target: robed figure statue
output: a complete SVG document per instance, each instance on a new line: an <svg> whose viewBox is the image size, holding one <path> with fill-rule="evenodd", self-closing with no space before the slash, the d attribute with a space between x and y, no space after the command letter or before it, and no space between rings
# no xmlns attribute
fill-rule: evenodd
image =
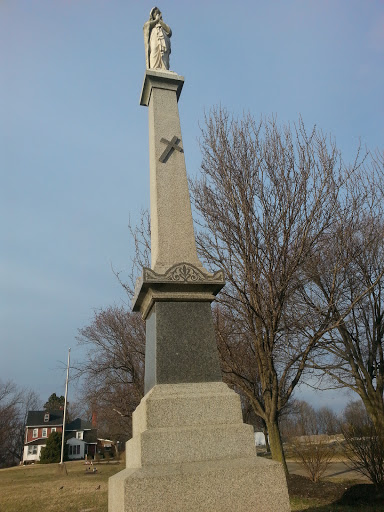
<svg viewBox="0 0 384 512"><path fill-rule="evenodd" d="M153 7L150 12L149 20L145 23L143 28L144 34L144 39L146 58L146 65L147 69L162 69L169 70L169 58L171 51L170 39L172 32L169 26L163 21L161 12L158 7Z"/></svg>

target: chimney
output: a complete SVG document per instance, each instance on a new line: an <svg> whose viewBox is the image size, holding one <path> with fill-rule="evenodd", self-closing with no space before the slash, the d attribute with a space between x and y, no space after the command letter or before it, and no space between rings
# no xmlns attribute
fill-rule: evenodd
<svg viewBox="0 0 384 512"><path fill-rule="evenodd" d="M92 422L91 420L92 426L93 428L97 428L97 415L96 411L93 411L92 414Z"/></svg>

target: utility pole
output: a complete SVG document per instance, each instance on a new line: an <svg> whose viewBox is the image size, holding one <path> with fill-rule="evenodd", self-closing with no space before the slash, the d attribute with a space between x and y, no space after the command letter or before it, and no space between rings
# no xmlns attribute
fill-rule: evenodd
<svg viewBox="0 0 384 512"><path fill-rule="evenodd" d="M62 440L61 449L61 456L60 465L64 464L63 463L64 448L65 434L65 427L66 417L67 403L68 383L69 376L70 358L70 353L71 349L69 347L68 356L68 361L66 378L65 397L64 409L63 422Z"/></svg>

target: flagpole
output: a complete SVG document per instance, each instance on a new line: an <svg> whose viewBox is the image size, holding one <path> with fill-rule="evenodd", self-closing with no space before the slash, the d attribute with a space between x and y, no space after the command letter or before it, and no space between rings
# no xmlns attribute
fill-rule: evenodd
<svg viewBox="0 0 384 512"><path fill-rule="evenodd" d="M68 361L66 378L65 397L64 409L63 422L62 440L61 447L61 457L60 464L63 464L64 447L65 435L65 425L66 417L67 403L68 383L69 376L70 358L70 353L71 349L69 347L68 356Z"/></svg>

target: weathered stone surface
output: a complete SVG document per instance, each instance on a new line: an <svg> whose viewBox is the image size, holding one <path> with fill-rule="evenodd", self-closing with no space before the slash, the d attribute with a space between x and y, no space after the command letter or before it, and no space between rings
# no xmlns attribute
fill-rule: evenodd
<svg viewBox="0 0 384 512"><path fill-rule="evenodd" d="M126 445L126 467L135 467L153 464L169 464L217 459L250 457L255 456L255 446L252 426L243 424L239 397L222 382L203 383L158 385L145 395L133 416L133 437Z"/></svg>
<svg viewBox="0 0 384 512"><path fill-rule="evenodd" d="M157 428L194 426L199 425L225 424L242 423L242 413L239 404L239 396L235 393L225 383L219 382L184 384L171 384L156 386L149 391L143 398L133 414L133 437L147 430Z"/></svg>
<svg viewBox="0 0 384 512"><path fill-rule="evenodd" d="M158 70L147 70L144 79L140 99L140 105L144 106L148 106L152 90L153 87L166 89L176 92L176 99L178 102L184 83L184 77L172 71Z"/></svg>
<svg viewBox="0 0 384 512"><path fill-rule="evenodd" d="M139 436L132 439L126 443L127 456L127 467L138 467L151 465L168 464L237 458L250 457L255 457L255 447L253 435L253 426L239 423L230 425L216 425L188 427L176 427L150 430L143 433ZM139 459L133 455L140 453Z"/></svg>
<svg viewBox="0 0 384 512"><path fill-rule="evenodd" d="M110 479L109 511L118 512L282 512L290 512L289 499L283 471L281 465L272 461L254 457L219 461L151 466L124 470ZM124 494L124 501L115 498Z"/></svg>
<svg viewBox="0 0 384 512"><path fill-rule="evenodd" d="M221 380L221 373L213 325L210 302L156 302L149 313L146 324L145 394L156 384L165 384L195 382L213 382Z"/></svg>
<svg viewBox="0 0 384 512"><path fill-rule="evenodd" d="M149 312L155 302L160 301L169 301L212 302L217 294L225 284L224 276L224 272L221 270L211 274L187 262L181 262L170 267L165 273L159 274L148 268L143 268L143 275L136 281L135 294L132 301L132 310L141 312L144 319L146 319Z"/></svg>
<svg viewBox="0 0 384 512"><path fill-rule="evenodd" d="M148 105L149 119L150 188L151 216L151 267L154 271L162 273L175 264L181 262L190 263L198 267L203 267L197 256L185 163L184 152L173 151L165 162L159 161L165 149L164 139L171 141L174 136L180 141L179 146L183 148L177 101L177 93L181 91L182 78L170 72L147 70L141 102Z"/></svg>
<svg viewBox="0 0 384 512"><path fill-rule="evenodd" d="M288 512L290 508L285 476L281 464L256 457L252 427L242 424L241 406L239 396L221 382L165 385L155 386L144 398L134 414L134 437L126 444L127 469L109 479L109 512L198 512Z"/></svg>

